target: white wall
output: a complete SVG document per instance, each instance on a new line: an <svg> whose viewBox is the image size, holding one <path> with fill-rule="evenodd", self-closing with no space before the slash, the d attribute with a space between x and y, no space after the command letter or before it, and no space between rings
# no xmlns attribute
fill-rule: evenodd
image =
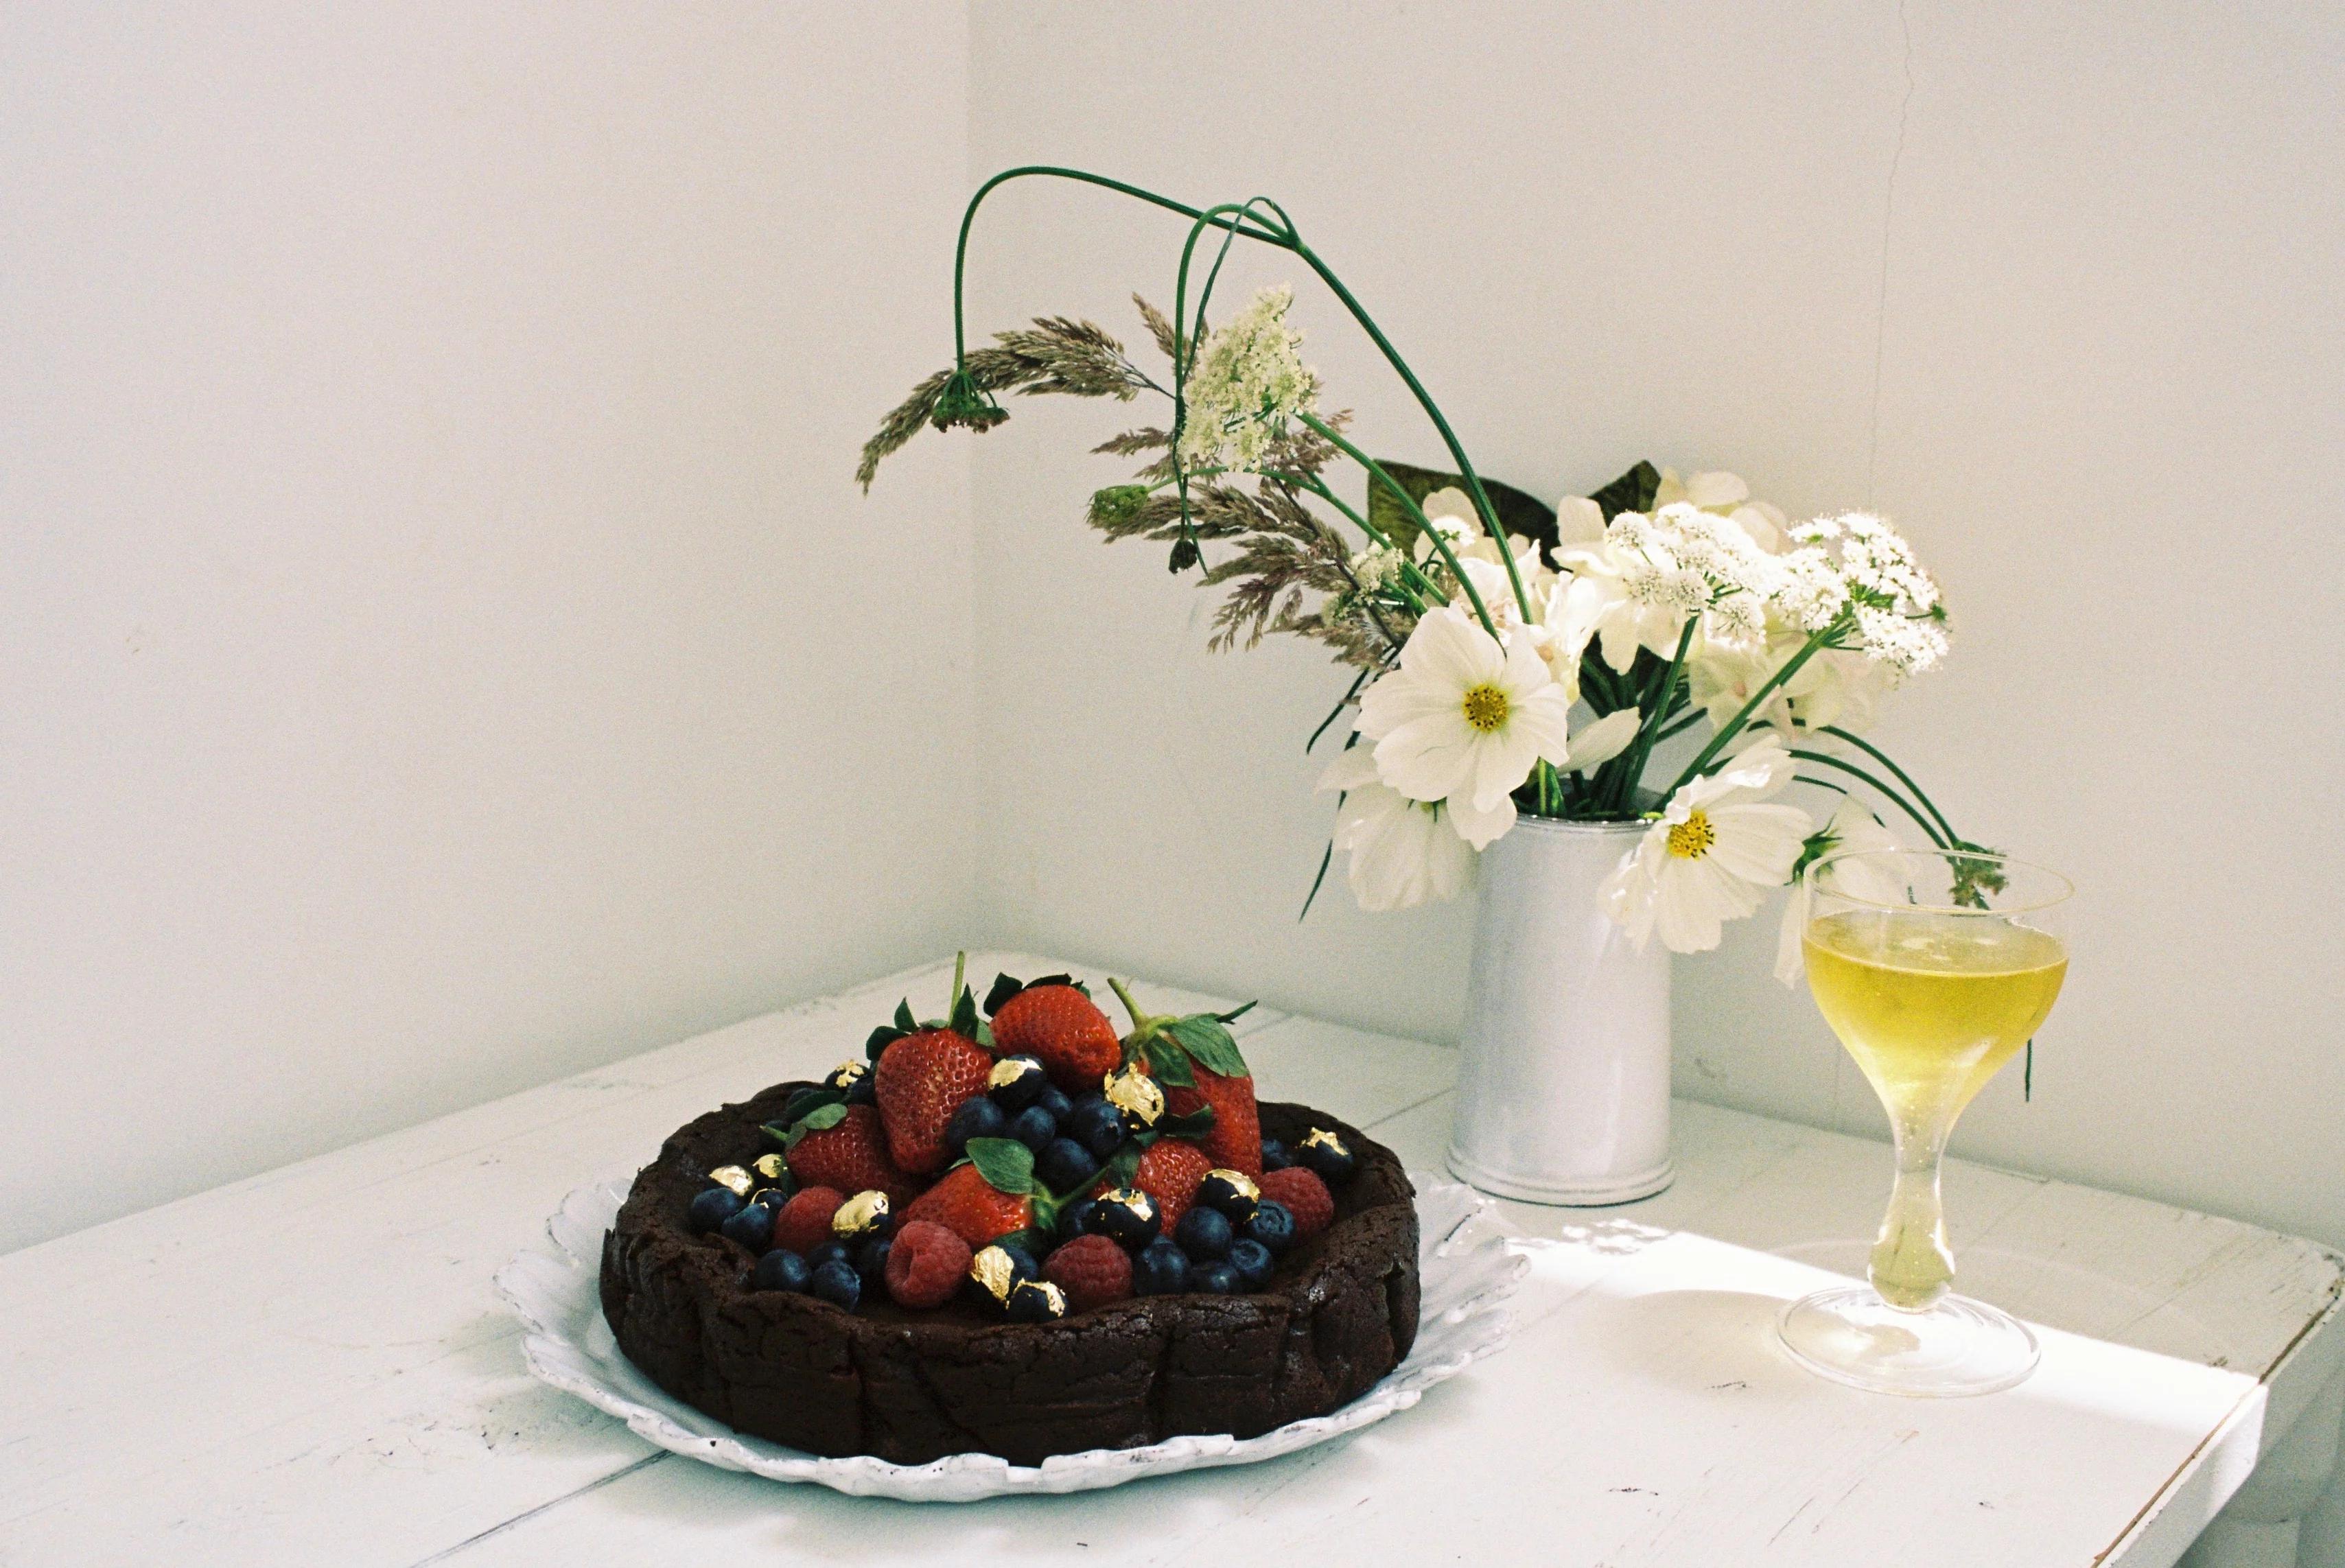
<svg viewBox="0 0 2345 1568"><path fill-rule="evenodd" d="M966 177L966 17L959 5L84 6L62 3L0 10L0 1250L663 1042L950 947L969 914L969 538L965 454L940 441L900 458L868 503L848 478L868 427L942 342L951 233Z"/></svg>
<svg viewBox="0 0 2345 1568"><path fill-rule="evenodd" d="M1853 4L1140 5L1057 1L976 10L971 167L1069 162L1203 201L1275 195L1408 354L1488 473L1550 496L1606 481L1634 459L1738 470L1795 510L1874 504L1904 521L1943 577L1959 621L1953 665L1907 693L1883 734L1974 836L2071 869L2084 888L2070 989L2041 1040L2035 1105L2008 1073L1970 1114L1958 1143L1967 1154L2189 1202L2345 1243L2345 998L2336 951L2339 581L2333 503L2345 371L2345 143L2337 134L2345 26L2332 5ZM1306 646L1215 658L1202 652L1204 597L1147 548L1101 549L1078 521L1084 496L1124 470L1082 450L1117 426L1106 407L1031 401L977 447L979 677L990 734L980 895L1009 943L1144 965L1167 976L1401 1031L1455 1036L1470 910L1366 918L1335 888L1303 926L1293 917L1329 824L1300 744L1344 682ZM1808 1007L1767 979L1772 910L1714 956L1679 961L1680 1087L1721 1102L1870 1131L1878 1114ZM1080 311L1144 340L1122 298L1137 286L1168 305L1180 223L1095 192L1029 184L980 220L976 325ZM1302 288L1309 354L1378 451L1432 463L1440 449L1324 292ZM1303 275L1289 258L1260 251L1236 259L1236 287Z"/></svg>

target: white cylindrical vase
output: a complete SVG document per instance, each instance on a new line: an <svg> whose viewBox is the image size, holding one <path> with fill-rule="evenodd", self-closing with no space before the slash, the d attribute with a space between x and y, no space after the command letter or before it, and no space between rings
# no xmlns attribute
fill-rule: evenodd
<svg viewBox="0 0 2345 1568"><path fill-rule="evenodd" d="M1599 904L1598 890L1649 825L1641 823L1572 823L1526 817L1480 855L1478 909L1448 1165L1458 1177L1487 1192L1545 1204L1597 1206L1630 1201L1660 1191L1670 1182L1670 954L1658 939L1639 953Z"/></svg>

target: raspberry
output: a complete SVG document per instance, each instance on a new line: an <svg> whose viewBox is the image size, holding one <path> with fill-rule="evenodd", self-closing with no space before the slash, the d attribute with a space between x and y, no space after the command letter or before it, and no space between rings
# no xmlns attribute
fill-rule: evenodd
<svg viewBox="0 0 2345 1568"><path fill-rule="evenodd" d="M1263 1199L1278 1201L1293 1214L1298 1237L1310 1237L1326 1229L1335 1216L1332 1196L1321 1178L1304 1168L1295 1167L1264 1173L1258 1183Z"/></svg>
<svg viewBox="0 0 2345 1568"><path fill-rule="evenodd" d="M786 1203L775 1218L771 1245L804 1255L831 1239L831 1217L846 1199L841 1193L829 1188L813 1187L801 1189Z"/></svg>
<svg viewBox="0 0 2345 1568"><path fill-rule="evenodd" d="M894 1238L884 1272L888 1294L899 1306L919 1310L941 1306L954 1296L969 1266L972 1251L968 1243L951 1229L932 1221L916 1220L903 1224Z"/></svg>
<svg viewBox="0 0 2345 1568"><path fill-rule="evenodd" d="M1132 1267L1130 1258L1119 1245L1103 1235L1081 1236L1052 1251L1044 1263L1044 1278L1061 1288L1071 1311L1082 1311L1129 1298L1132 1293Z"/></svg>

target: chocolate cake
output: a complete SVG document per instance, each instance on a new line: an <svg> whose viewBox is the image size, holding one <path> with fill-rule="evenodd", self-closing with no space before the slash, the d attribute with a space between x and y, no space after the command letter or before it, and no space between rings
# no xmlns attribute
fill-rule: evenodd
<svg viewBox="0 0 2345 1568"><path fill-rule="evenodd" d="M1252 1293L1140 1295L1043 1323L1014 1323L969 1300L911 1312L879 1296L849 1311L810 1294L750 1289L751 1252L720 1233L695 1233L686 1210L714 1168L749 1163L773 1146L762 1130L807 1084L792 1082L701 1117L677 1130L637 1177L604 1244L601 1278L603 1308L623 1351L663 1389L738 1431L821 1455L868 1454L907 1465L976 1452L1030 1466L1055 1453L1141 1446L1179 1434L1229 1433L1246 1438L1341 1407L1371 1388L1408 1353L1419 1321L1418 1233L1411 1187L1396 1155L1338 1121L1301 1106L1266 1101L1258 1108L1264 1137L1300 1142L1315 1128L1332 1129L1356 1157L1356 1170L1335 1191L1334 1222L1286 1252L1267 1284Z"/></svg>

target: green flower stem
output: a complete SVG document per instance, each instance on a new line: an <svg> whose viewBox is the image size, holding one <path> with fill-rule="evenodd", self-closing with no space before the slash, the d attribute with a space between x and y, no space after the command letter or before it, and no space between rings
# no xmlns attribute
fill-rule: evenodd
<svg viewBox="0 0 2345 1568"><path fill-rule="evenodd" d="M1612 805L1624 810L1659 736L1659 730L1666 719L1700 620L1690 615L1672 656L1666 668L1640 696L1639 706L1650 710L1624 756L1627 764L1615 782Z"/></svg>
<svg viewBox="0 0 2345 1568"><path fill-rule="evenodd" d="M1540 815L1550 818L1558 815L1557 794L1557 774L1552 764L1543 758L1536 764L1535 774L1538 783Z"/></svg>
<svg viewBox="0 0 2345 1568"><path fill-rule="evenodd" d="M1919 824L1933 845L1940 848L1952 847L1919 809L1891 786L1866 771L1825 754L1793 748L1789 753L1794 758L1833 768L1854 776L1896 804Z"/></svg>
<svg viewBox="0 0 2345 1568"><path fill-rule="evenodd" d="M1677 791L1700 774L1771 695L1788 682L1811 657L1843 630L1843 618L1836 618L1832 623L1812 634L1808 642L1778 670L1715 734L1670 786L1665 797L1673 797Z"/></svg>
<svg viewBox="0 0 2345 1568"><path fill-rule="evenodd" d="M1884 766L1937 821L1950 845L1958 845L1963 842L1946 816L1912 778L1883 752L1855 734L1833 725L1821 726L1821 732L1856 746Z"/></svg>
<svg viewBox="0 0 2345 1568"><path fill-rule="evenodd" d="M1531 613L1528 592L1506 542L1507 535L1477 473L1447 420L1411 369L1361 304L1327 265L1299 237L1284 209L1265 198L1255 198L1277 216L1283 228L1275 231L1248 217L1227 216L1208 219L1205 212L1135 186L1087 172L1054 166L1022 166L994 176L977 190L965 212L956 255L954 290L957 368L965 369L964 283L967 240L978 207L997 186L1026 175L1061 177L1112 189L1241 236L1292 251L1309 266L1343 304L1403 380L1436 428L1467 486L1486 531L1496 541L1511 585L1526 620Z"/></svg>
<svg viewBox="0 0 2345 1568"><path fill-rule="evenodd" d="M1503 646L1503 642L1483 601L1462 569L1446 539L1432 525L1417 503L1381 465L1315 416L1304 411L1297 416L1303 423L1358 462L1401 503L1421 532L1432 541L1488 633Z"/></svg>
<svg viewBox="0 0 2345 1568"><path fill-rule="evenodd" d="M1657 745L1682 733L1702 721L1706 716L1706 712L1690 713L1662 730L1656 738Z"/></svg>
<svg viewBox="0 0 2345 1568"><path fill-rule="evenodd" d="M1376 545L1393 551L1400 560L1403 575L1398 584L1413 610L1421 613L1426 605L1417 590L1438 596L1438 590L1422 572L1380 530L1340 498L1317 475L1280 473L1273 476L1303 489L1335 506Z"/></svg>

